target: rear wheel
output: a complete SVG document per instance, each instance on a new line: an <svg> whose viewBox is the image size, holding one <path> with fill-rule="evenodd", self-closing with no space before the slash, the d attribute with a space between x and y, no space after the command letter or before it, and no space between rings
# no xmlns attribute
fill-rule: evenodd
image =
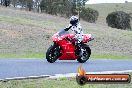
<svg viewBox="0 0 132 88"><path fill-rule="evenodd" d="M88 45L85 45L82 47L81 48L82 53L81 51L82 55L82 56L77 59L78 62L82 63L86 62L89 58L91 54L91 50Z"/></svg>
<svg viewBox="0 0 132 88"><path fill-rule="evenodd" d="M60 47L56 45L51 45L53 46L50 46L46 53L46 58L48 62L53 63L61 56L60 49Z"/></svg>

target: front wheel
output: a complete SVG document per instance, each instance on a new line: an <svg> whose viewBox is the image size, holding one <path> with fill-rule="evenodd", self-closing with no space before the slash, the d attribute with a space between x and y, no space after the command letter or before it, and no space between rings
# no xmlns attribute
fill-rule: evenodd
<svg viewBox="0 0 132 88"><path fill-rule="evenodd" d="M56 45L51 45L53 46L50 46L46 53L46 58L48 62L53 63L59 58L60 55L61 57L60 51L60 47Z"/></svg>
<svg viewBox="0 0 132 88"><path fill-rule="evenodd" d="M89 58L91 54L91 50L88 45L83 45L85 46L81 47L82 56L77 59L78 62L82 63L86 62Z"/></svg>

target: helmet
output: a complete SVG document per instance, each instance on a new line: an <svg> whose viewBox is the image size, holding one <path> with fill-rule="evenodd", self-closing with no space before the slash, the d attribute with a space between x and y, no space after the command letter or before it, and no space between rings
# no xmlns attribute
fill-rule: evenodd
<svg viewBox="0 0 132 88"><path fill-rule="evenodd" d="M76 25L78 22L78 17L74 16L73 15L70 19L70 24L72 24L72 26Z"/></svg>

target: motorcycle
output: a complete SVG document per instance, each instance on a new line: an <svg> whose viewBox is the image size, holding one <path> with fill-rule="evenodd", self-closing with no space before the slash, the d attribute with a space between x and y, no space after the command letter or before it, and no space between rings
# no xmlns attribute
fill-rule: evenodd
<svg viewBox="0 0 132 88"><path fill-rule="evenodd" d="M91 34L83 34L84 38L82 42L82 47L80 47L80 48L76 46L75 41L76 43L76 39L74 38L74 34L70 34L70 33L64 30L62 30L56 33L52 36L52 41L55 43L49 47L46 53L46 58L48 62L53 63L58 59L61 60L76 60L81 63L82 63L86 62L89 58L91 54L91 50L89 46L85 43L87 43L95 38L92 38ZM79 51L81 54L81 56L79 55L78 54Z"/></svg>

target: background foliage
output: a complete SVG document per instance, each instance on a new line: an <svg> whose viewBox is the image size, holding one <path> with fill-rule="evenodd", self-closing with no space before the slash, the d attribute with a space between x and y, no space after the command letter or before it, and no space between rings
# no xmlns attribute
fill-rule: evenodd
<svg viewBox="0 0 132 88"><path fill-rule="evenodd" d="M122 29L131 29L130 21L131 17L130 15L122 11L115 11L117 12L113 12L107 15L109 16L106 17L106 21L108 25L109 26L113 28Z"/></svg>

